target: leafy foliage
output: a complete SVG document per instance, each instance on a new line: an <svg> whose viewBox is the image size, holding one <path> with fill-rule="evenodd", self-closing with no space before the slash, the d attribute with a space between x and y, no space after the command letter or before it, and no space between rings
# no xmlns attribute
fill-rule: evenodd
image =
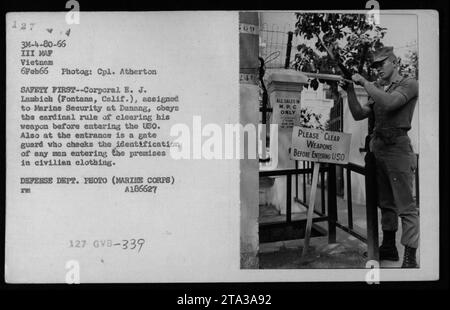
<svg viewBox="0 0 450 310"><path fill-rule="evenodd" d="M294 68L301 71L318 73L341 74L334 61L330 58L321 42L323 42L332 52L346 67L355 72L359 72L367 78L371 79L372 73L368 65L371 53L375 50L383 46L381 40L384 36L387 29L375 24L363 14L319 13L296 13L297 20L296 25L295 34L302 37L306 42L297 46L297 53L295 56Z"/></svg>
<svg viewBox="0 0 450 310"><path fill-rule="evenodd" d="M310 109L305 108L301 108L300 115L300 125L307 128L311 128L325 130L326 124L323 124L321 119L322 115L311 111Z"/></svg>
<svg viewBox="0 0 450 310"><path fill-rule="evenodd" d="M400 66L400 73L403 75L407 75L415 78L418 79L418 55L417 50L410 50L407 55L407 58L404 62L402 59Z"/></svg>

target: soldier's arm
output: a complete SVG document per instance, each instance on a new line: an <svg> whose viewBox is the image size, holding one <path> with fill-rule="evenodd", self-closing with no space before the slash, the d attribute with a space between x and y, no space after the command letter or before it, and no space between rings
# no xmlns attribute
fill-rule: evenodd
<svg viewBox="0 0 450 310"><path fill-rule="evenodd" d="M348 102L350 111L353 117L356 121L362 120L366 118L370 115L371 111L371 108L369 104L363 104L362 106L358 100L353 86L349 86L347 90L348 98Z"/></svg>
<svg viewBox="0 0 450 310"><path fill-rule="evenodd" d="M374 84L367 81L364 81L363 85L369 95L373 98L377 105L379 105L383 107L385 111L393 111L401 107L409 101L413 97L417 96L418 91L418 87L417 82L413 79L407 79L398 86L393 92L387 93L380 89L375 86Z"/></svg>

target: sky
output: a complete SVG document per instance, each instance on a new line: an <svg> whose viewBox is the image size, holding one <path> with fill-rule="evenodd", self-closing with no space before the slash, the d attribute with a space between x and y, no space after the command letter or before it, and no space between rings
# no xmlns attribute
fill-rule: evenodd
<svg viewBox="0 0 450 310"><path fill-rule="evenodd" d="M383 40L384 45L389 46L394 46L394 51L397 56L404 57L408 50L414 48L418 48L417 44L418 38L418 29L417 24L418 20L416 15L385 14L380 16L380 23L383 27L388 28L388 30Z"/></svg>

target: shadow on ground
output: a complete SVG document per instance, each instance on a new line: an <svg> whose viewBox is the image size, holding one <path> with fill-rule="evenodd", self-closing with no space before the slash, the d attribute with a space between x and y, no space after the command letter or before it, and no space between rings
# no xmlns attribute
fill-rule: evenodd
<svg viewBox="0 0 450 310"><path fill-rule="evenodd" d="M328 269L351 268L365 268L367 260L360 251L346 247L341 244L336 243L334 244L330 244L324 247L318 247L310 246L307 254L303 259L301 256L303 248L302 246L295 249L291 248L281 247L278 252L259 253L259 263L260 269Z"/></svg>

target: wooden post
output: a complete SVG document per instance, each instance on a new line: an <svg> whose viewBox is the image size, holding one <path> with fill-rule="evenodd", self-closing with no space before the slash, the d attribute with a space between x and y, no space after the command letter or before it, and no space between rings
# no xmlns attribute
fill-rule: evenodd
<svg viewBox="0 0 450 310"><path fill-rule="evenodd" d="M337 211L336 188L336 166L333 164L329 164L328 173L327 185L328 193L328 219L329 243L336 243L336 233Z"/></svg>
<svg viewBox="0 0 450 310"><path fill-rule="evenodd" d="M347 201L348 221L348 227L351 229L353 229L353 218L352 199L351 179L351 171L347 166L346 170L347 182L346 186L347 188Z"/></svg>
<svg viewBox="0 0 450 310"><path fill-rule="evenodd" d="M310 237L312 226L312 218L314 213L316 194L317 187L318 181L318 176L320 167L320 163L316 162L314 165L312 184L310 193L310 197L308 205L307 220L306 230L305 232L304 245L301 257L305 257L307 253L309 245Z"/></svg>
<svg viewBox="0 0 450 310"><path fill-rule="evenodd" d="M288 32L288 37L286 53L285 64L285 69L289 69L290 60L292 44L293 34L293 32L291 31Z"/></svg>
<svg viewBox="0 0 450 310"><path fill-rule="evenodd" d="M287 177L287 183L286 190L287 188L286 201L286 220L289 224L291 222L292 212L292 195L291 197L292 191L292 176L293 175L289 174L285 177Z"/></svg>
<svg viewBox="0 0 450 310"><path fill-rule="evenodd" d="M379 261L378 234L378 221L377 198L377 190L375 160L374 155L370 152L365 155L366 169L365 180L366 202L367 235L368 255L368 260L374 260Z"/></svg>

